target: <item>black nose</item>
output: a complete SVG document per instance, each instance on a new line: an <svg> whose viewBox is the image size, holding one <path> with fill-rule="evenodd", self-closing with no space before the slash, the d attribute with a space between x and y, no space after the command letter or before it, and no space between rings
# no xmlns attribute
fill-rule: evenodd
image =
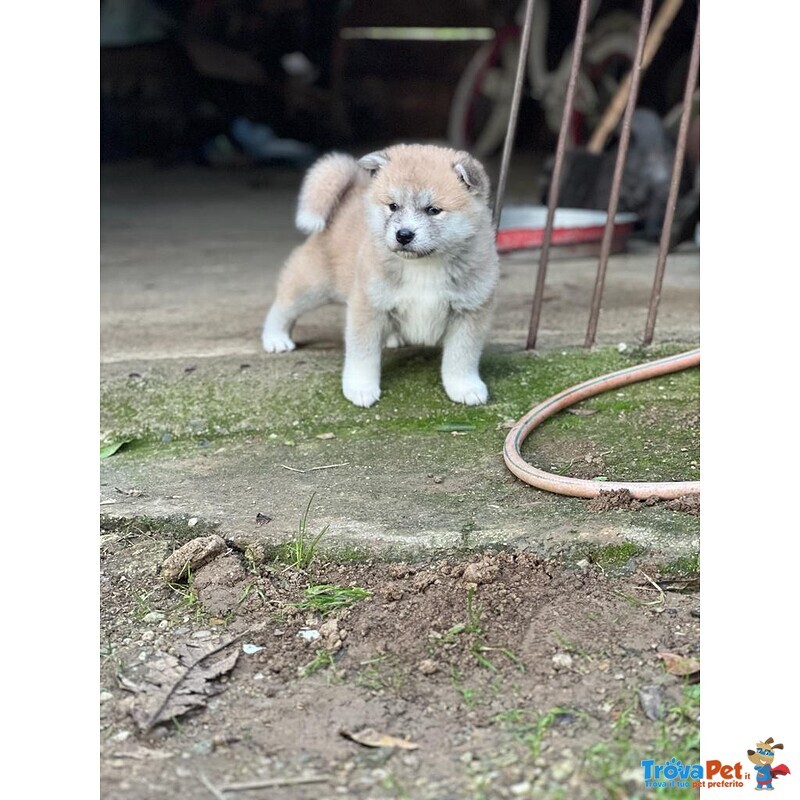
<svg viewBox="0 0 800 800"><path fill-rule="evenodd" d="M412 241L415 237L415 233L409 229L404 228L400 229L396 232L396 238L399 243L403 245L406 245Z"/></svg>

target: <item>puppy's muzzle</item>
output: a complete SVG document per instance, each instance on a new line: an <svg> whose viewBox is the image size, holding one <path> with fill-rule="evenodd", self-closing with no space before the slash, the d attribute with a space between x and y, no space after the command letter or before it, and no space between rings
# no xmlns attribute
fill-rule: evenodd
<svg viewBox="0 0 800 800"><path fill-rule="evenodd" d="M415 232L407 228L402 228L397 231L395 235L396 239L400 244L404 246L409 244L415 237Z"/></svg>

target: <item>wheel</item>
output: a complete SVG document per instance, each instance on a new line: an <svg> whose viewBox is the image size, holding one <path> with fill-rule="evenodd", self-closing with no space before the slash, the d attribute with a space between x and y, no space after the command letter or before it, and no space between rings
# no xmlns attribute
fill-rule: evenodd
<svg viewBox="0 0 800 800"><path fill-rule="evenodd" d="M587 31L577 83L572 116L569 123L568 140L570 146L582 145L588 131L595 126L633 63L635 55L639 20L627 12L614 12L600 19ZM564 52L556 69L550 72L542 72L541 59L531 58L528 63L528 71L531 84L540 87L537 96L543 108L547 125L552 133L557 134L561 124L574 46L570 44Z"/></svg>
<svg viewBox="0 0 800 800"><path fill-rule="evenodd" d="M493 154L503 142L507 127L511 107L515 73L519 56L520 30L517 26L509 26L498 32L495 38L481 46L470 61L458 83L451 102L448 125L448 138L454 148L467 150L480 159Z"/></svg>

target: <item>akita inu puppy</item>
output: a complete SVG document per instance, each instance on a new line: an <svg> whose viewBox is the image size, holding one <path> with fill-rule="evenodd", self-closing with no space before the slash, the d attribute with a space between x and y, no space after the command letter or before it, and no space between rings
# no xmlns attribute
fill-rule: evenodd
<svg viewBox="0 0 800 800"><path fill-rule="evenodd" d="M300 315L328 302L346 302L345 358L342 383L344 396L358 406L369 407L380 398L381 351L384 346L417 345L443 345L441 376L446 394L455 402L474 405L486 402L489 393L477 370L489 326L499 266L489 205L489 180L483 166L468 153L431 145L397 145L358 160L336 153L323 157L308 171L301 188L295 224L310 237L290 255L280 275L275 300L266 317L261 341L266 352L294 350L291 328Z"/></svg>

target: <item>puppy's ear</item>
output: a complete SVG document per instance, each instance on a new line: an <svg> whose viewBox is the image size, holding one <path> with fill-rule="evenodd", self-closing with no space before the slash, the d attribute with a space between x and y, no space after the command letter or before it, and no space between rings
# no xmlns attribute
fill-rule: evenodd
<svg viewBox="0 0 800 800"><path fill-rule="evenodd" d="M456 156L453 167L460 180L467 186L470 191L474 192L484 199L488 200L490 189L490 182L487 174L482 164L468 153L461 151L456 154Z"/></svg>
<svg viewBox="0 0 800 800"><path fill-rule="evenodd" d="M373 175L382 167L388 163L389 158L385 151L376 151L361 158L358 162L358 165Z"/></svg>

